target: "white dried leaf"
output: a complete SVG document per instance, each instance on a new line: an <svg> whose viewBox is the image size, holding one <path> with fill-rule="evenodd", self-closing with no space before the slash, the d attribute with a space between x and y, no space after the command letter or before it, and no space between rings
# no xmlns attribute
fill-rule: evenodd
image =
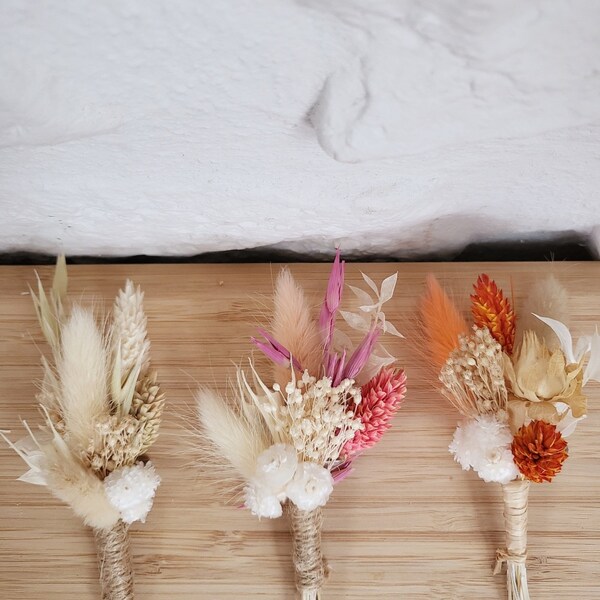
<svg viewBox="0 0 600 600"><path fill-rule="evenodd" d="M374 305L364 305L359 307L360 310L366 313L370 313L377 310L378 309L378 305L376 304Z"/></svg>
<svg viewBox="0 0 600 600"><path fill-rule="evenodd" d="M333 348L338 351L348 350L353 347L352 341L348 335L340 329L334 329Z"/></svg>
<svg viewBox="0 0 600 600"><path fill-rule="evenodd" d="M369 330L370 326L370 321L364 317L358 314L347 311L340 311L341 315L349 326L354 329L363 332Z"/></svg>
<svg viewBox="0 0 600 600"><path fill-rule="evenodd" d="M366 274L361 272L362 275L364 280L367 284L374 292L377 296L379 299L379 291L377 286L373 280L367 275Z"/></svg>
<svg viewBox="0 0 600 600"><path fill-rule="evenodd" d="M375 304L374 298L364 290L355 286L349 285L348 286L355 295L360 303L367 305Z"/></svg>
<svg viewBox="0 0 600 600"><path fill-rule="evenodd" d="M388 277L382 282L381 287L381 293L379 299L380 305L386 302L392 298L397 281L398 274L397 272L392 275Z"/></svg>
<svg viewBox="0 0 600 600"><path fill-rule="evenodd" d="M389 333L392 335L402 338L404 338L404 337L396 328L393 324L388 321L384 323L383 328L384 332Z"/></svg>
<svg viewBox="0 0 600 600"><path fill-rule="evenodd" d="M572 337L570 332L567 326L559 321L532 313L536 317L550 327L554 332L558 338L560 343L561 349L565 355L568 365L577 362L574 355Z"/></svg>
<svg viewBox="0 0 600 600"><path fill-rule="evenodd" d="M584 386L589 380L600 381L600 336L597 331L591 336L590 347L590 353L587 364L584 371L583 382Z"/></svg>

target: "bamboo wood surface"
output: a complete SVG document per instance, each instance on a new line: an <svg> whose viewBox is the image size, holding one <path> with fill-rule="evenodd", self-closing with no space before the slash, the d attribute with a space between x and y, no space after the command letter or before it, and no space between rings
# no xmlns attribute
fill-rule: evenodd
<svg viewBox="0 0 600 600"><path fill-rule="evenodd" d="M375 598L388 599L499 600L505 598L505 576L491 576L495 549L503 545L502 493L499 485L482 483L472 472L463 472L446 450L458 417L435 391L433 376L423 364L414 308L427 272L434 272L466 308L470 286L479 272L485 271L509 292L512 282L517 308L531 281L552 271L570 290L573 333L588 333L600 319L600 267L597 263L464 264L349 264L346 281L358 284L362 268L377 281L398 269L396 296L385 313L408 339L391 338L390 347L407 370L409 394L391 429L381 443L357 462L355 474L337 486L325 510L323 545L332 571L324 593L326 600ZM127 276L144 288L153 360L169 400L162 434L150 454L163 479L148 522L131 527L137 597L144 600L184 599L293 598L292 546L285 521L259 521L247 512L224 504L207 483L197 477L186 449L184 429L192 409L192 393L200 383L223 389L236 363L252 351L248 339L257 324L266 322L276 265L238 265L126 265L69 267L71 298L91 299L107 308ZM600 389L594 383L588 387L589 415L569 441L570 458L553 484L532 485L530 497L528 569L533 600L586 600L600 597ZM92 600L100 596L93 534L45 489L16 481L26 465L3 444L0 448L0 597L4 600ZM12 439L22 437L21 417L34 424L40 421L34 399L36 378L40 377L39 352L45 347L27 290L34 279L33 267L1 267L0 282L0 427L12 430ZM317 305L322 299L330 266L298 263L290 268ZM43 280L50 281L51 269L38 269Z"/></svg>

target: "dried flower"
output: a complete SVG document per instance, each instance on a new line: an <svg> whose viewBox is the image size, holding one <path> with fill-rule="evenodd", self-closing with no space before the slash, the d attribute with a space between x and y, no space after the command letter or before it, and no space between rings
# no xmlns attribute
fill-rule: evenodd
<svg viewBox="0 0 600 600"><path fill-rule="evenodd" d="M296 451L291 446L283 444L274 444L258 456L256 473L244 490L245 506L251 510L258 517L276 518L282 515L282 509L281 504L288 499L293 502L302 510L312 510L317 507L325 504L333 488L333 477L327 469L313 462L298 462Z"/></svg>
<svg viewBox="0 0 600 600"><path fill-rule="evenodd" d="M356 407L355 416L360 418L363 427L357 430L353 438L344 447L342 454L346 456L355 455L376 444L390 426L390 421L400 406L406 392L406 377L404 371L390 368L382 368L379 373L361 388L361 401Z"/></svg>
<svg viewBox="0 0 600 600"><path fill-rule="evenodd" d="M439 378L444 387L442 392L463 415L472 418L480 414L501 413L506 410L507 394L504 380L503 363L503 357L500 345L495 341L487 328L482 329L474 326L473 333L469 336L459 335L459 347L452 352L441 370Z"/></svg>
<svg viewBox="0 0 600 600"><path fill-rule="evenodd" d="M504 484L518 477L518 471L514 463L510 447L512 436L507 425L499 421L494 414L479 416L459 423L449 449L464 470L474 469L484 481Z"/></svg>
<svg viewBox="0 0 600 600"><path fill-rule="evenodd" d="M288 485L286 489L287 496L300 510L309 511L325 505L333 489L334 480L331 474L328 470L317 464L312 462L304 462L299 464L294 478Z"/></svg>
<svg viewBox="0 0 600 600"><path fill-rule="evenodd" d="M284 444L275 444L258 455L255 479L266 488L275 492L282 491L294 476L298 465L298 461L296 451L292 446Z"/></svg>
<svg viewBox="0 0 600 600"><path fill-rule="evenodd" d="M281 502L285 500L285 497L281 498L274 494L268 489L254 481L250 481L244 488L244 504L256 517L275 518L280 517L283 513Z"/></svg>
<svg viewBox="0 0 600 600"><path fill-rule="evenodd" d="M476 325L482 328L487 327L494 338L508 355L512 353L515 339L515 314L509 301L504 296L502 291L492 279L486 274L480 274L474 287L475 293L471 295L472 307L472 314Z"/></svg>
<svg viewBox="0 0 600 600"><path fill-rule="evenodd" d="M530 419L541 420L551 423L558 423L561 417L556 407L556 403L560 402L568 405L571 409L573 418L578 418L586 413L586 399L582 392L583 376L581 364L567 364L564 353L559 349L552 351L548 349L545 343L532 331L525 331L521 345L517 349L512 358L505 357L505 374L511 395L509 405L509 410L511 429L515 431Z"/></svg>
<svg viewBox="0 0 600 600"><path fill-rule="evenodd" d="M155 492L160 483L160 479L151 462L145 464L138 462L135 466L123 467L115 471L105 478L104 483L105 492L110 502L119 512L122 520L128 524L138 521L144 522L152 506Z"/></svg>
<svg viewBox="0 0 600 600"><path fill-rule="evenodd" d="M561 349L565 356L566 361L568 365L576 363L581 364L587 354L587 363L584 370L583 377L583 386L591 380L600 381L600 335L597 330L590 336L584 336L580 337L574 347L572 336L567 326L563 323L554 319L534 314L533 316L550 327L559 341Z"/></svg>
<svg viewBox="0 0 600 600"><path fill-rule="evenodd" d="M256 382L256 390L248 384L242 371L238 372L243 385L242 391L246 394L250 403L256 406L265 422L274 441L291 445L296 451L301 460L315 462L328 468L333 467L338 458L343 447L361 425L360 419L354 417L354 411L349 408L360 401L360 389L354 386L353 380L345 379L336 386L332 385L331 378L325 377L318 380L305 371L299 380L291 369L291 380L282 391L277 383L271 390L264 384L254 369L252 373Z"/></svg>
<svg viewBox="0 0 600 600"><path fill-rule="evenodd" d="M514 437L511 447L515 462L519 470L526 479L539 483L546 481L550 482L562 469L562 465L568 456L567 442L557 430L555 425L538 420L521 427Z"/></svg>

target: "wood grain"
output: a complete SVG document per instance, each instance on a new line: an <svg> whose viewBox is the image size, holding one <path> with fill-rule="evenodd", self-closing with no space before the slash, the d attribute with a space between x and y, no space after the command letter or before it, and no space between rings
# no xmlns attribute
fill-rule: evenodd
<svg viewBox="0 0 600 600"><path fill-rule="evenodd" d="M398 269L397 294L386 314L408 337L392 344L409 377L409 397L386 438L370 453L359 459L355 474L337 487L325 511L324 547L333 571L326 589L327 600L375 598L388 599L498 600L505 597L503 576L492 577L491 566L496 548L502 545L501 489L460 470L446 451L457 417L435 392L431 375L421 364L421 351L415 323L415 306L426 273L432 271L464 302L470 285L483 269L507 289L513 283L517 306L532 279L553 271L570 290L574 332L587 333L600 319L600 267L596 264L486 264L349 264L348 282L359 282L361 267L377 280ZM251 352L248 337L269 312L272 283L278 265L122 265L70 267L71 295L109 307L118 288L128 275L144 287L154 362L170 401L162 434L151 454L164 480L147 523L132 527L137 596L148 600L181 599L293 598L290 540L283 520L260 522L244 511L225 505L196 474L184 449L182 427L191 411L192 393L199 383L223 388L233 364ZM92 535L61 503L53 499L46 489L15 481L25 467L13 452L4 446L0 447L0 597L9 600L86 600L100 597ZM530 588L534 600L592 599L599 595L600 529L599 422L598 387L589 385L590 415L570 440L570 456L561 475L550 485L534 485L530 497L529 558ZM20 418L37 423L34 380L40 375L39 349L44 347L26 286L34 280L32 268L2 267L0 277L0 426L21 437ZM322 296L329 266L304 264L291 267L317 305ZM41 267L40 275L48 281L50 269Z"/></svg>

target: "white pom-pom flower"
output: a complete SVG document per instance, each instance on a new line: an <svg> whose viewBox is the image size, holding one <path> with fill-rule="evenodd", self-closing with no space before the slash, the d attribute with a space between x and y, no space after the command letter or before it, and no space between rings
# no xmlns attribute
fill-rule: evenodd
<svg viewBox="0 0 600 600"><path fill-rule="evenodd" d="M494 482L502 484L506 484L515 479L520 474L514 462L512 451L509 447L491 449L486 455L484 459L474 468L480 478L487 482Z"/></svg>
<svg viewBox="0 0 600 600"><path fill-rule="evenodd" d="M515 479L519 473L514 461L510 447L513 437L508 426L498 421L494 415L481 415L473 419L461 422L454 433L453 440L448 448L465 471L473 468L484 481L505 484Z"/></svg>
<svg viewBox="0 0 600 600"><path fill-rule="evenodd" d="M258 456L255 474L244 490L244 504L257 517L276 518L282 515L282 508L281 503L285 501L287 497L285 491L286 486L294 477L298 464L297 452L292 446L279 443L271 446L265 450Z"/></svg>
<svg viewBox="0 0 600 600"><path fill-rule="evenodd" d="M144 464L140 462L133 466L122 467L114 471L104 479L105 492L110 502L119 512L122 520L128 524L138 521L144 522L152 506L155 492L160 483L160 478L151 462Z"/></svg>
<svg viewBox="0 0 600 600"><path fill-rule="evenodd" d="M288 483L294 476L298 463L296 451L292 446L284 444L274 444L258 456L255 480L266 488L276 492L282 491Z"/></svg>
<svg viewBox="0 0 600 600"><path fill-rule="evenodd" d="M315 463L309 462L304 462L299 464L293 480L287 485L286 490L287 497L301 510L309 511L325 505L333 489L334 480L330 472L323 467Z"/></svg>
<svg viewBox="0 0 600 600"><path fill-rule="evenodd" d="M282 506L281 502L285 500L285 494L278 496L263 486L256 482L250 482L244 489L244 503L246 507L251 510L252 514L259 517L272 518L279 518L282 514Z"/></svg>

